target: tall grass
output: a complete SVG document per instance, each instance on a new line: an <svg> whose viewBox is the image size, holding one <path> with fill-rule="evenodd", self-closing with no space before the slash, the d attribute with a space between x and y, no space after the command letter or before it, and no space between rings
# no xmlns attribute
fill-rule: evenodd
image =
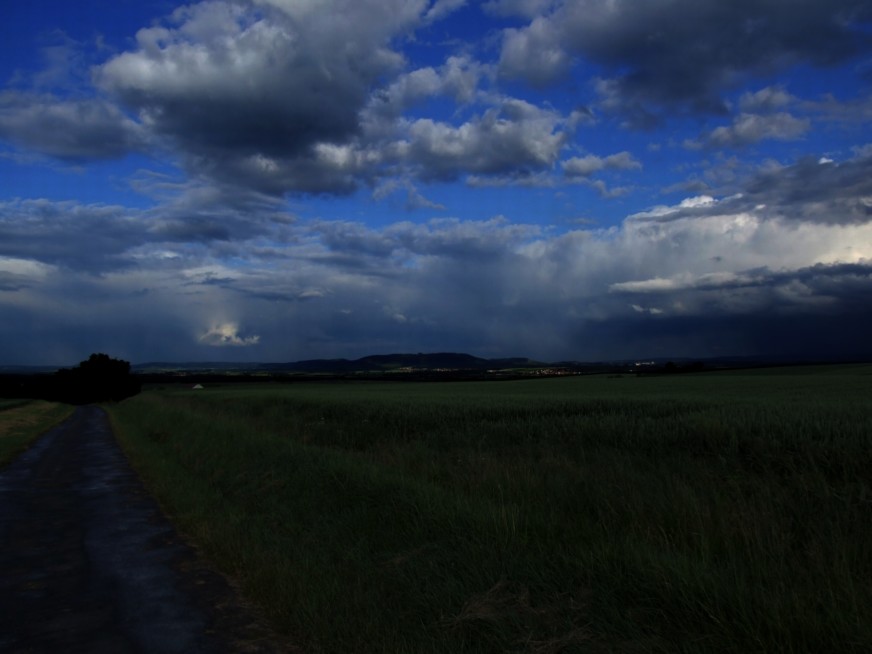
<svg viewBox="0 0 872 654"><path fill-rule="evenodd" d="M872 447L872 368L842 368L650 378L579 378L512 382L433 384L325 384L149 392L113 407L111 415L127 449L174 519L263 606L276 625L312 652L589 652L608 651L764 652L865 651L872 649Z"/></svg>

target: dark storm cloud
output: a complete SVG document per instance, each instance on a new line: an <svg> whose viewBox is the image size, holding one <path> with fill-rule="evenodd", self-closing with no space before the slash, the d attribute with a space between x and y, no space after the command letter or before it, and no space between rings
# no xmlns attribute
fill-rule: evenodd
<svg viewBox="0 0 872 654"><path fill-rule="evenodd" d="M858 357L872 354L872 348L863 326L872 319L872 262L853 264L819 264L794 270L773 270L762 268L717 277L709 275L667 284L622 284L613 289L628 300L631 308L623 317L615 315L605 324L590 323L585 325L587 332L603 338L626 340L627 352L666 356L693 356L695 352L729 353L733 352L803 358Z"/></svg>
<svg viewBox="0 0 872 654"><path fill-rule="evenodd" d="M833 66L872 49L872 37L862 26L872 18L872 4L866 0L810 0L800 3L781 0L653 0L641 3L633 0L582 0L561 3L555 11L538 17L526 28L505 33L501 65L503 74L525 78L538 85L553 80L567 69L569 55L577 55L604 68L604 76L598 89L605 107L624 113L637 124L655 123L664 108L709 112L726 112L721 93L749 75L770 73L795 64L806 63L816 66Z"/></svg>
<svg viewBox="0 0 872 654"><path fill-rule="evenodd" d="M105 64L97 73L97 82L139 113L150 127L180 143L187 150L208 155L296 155L320 141L343 141L358 130L358 115L376 78L399 65L399 56L387 48L392 28L400 29L403 21L387 15L392 8L371 3L365 8L346 2L332 2L345 16L323 9L317 11L293 8L293 3L262 3L259 8L244 2L207 2L178 9L173 15L170 27L147 28L137 33L138 50L119 55Z"/></svg>
<svg viewBox="0 0 872 654"><path fill-rule="evenodd" d="M158 304L114 295L101 300L86 296L77 296L74 302L68 294L79 290L78 285L56 290L56 296L33 296L30 303L21 305L7 304L3 306L3 319L0 323L0 342L15 345L4 351L3 362L61 366L74 365L94 352L108 351L117 357L134 362L143 361L142 356L159 353L171 360L188 360L191 355L191 335L183 321L165 319L171 313Z"/></svg>
<svg viewBox="0 0 872 654"><path fill-rule="evenodd" d="M62 100L51 96L7 91L0 94L0 139L6 140L18 146L68 162L78 162L96 159L110 159L119 158L133 151L145 148L144 131L116 107L100 99Z"/></svg>
<svg viewBox="0 0 872 654"><path fill-rule="evenodd" d="M225 183L232 182L277 195L289 192L346 194L371 177L380 160L361 143L361 116L376 82L400 73L405 59L391 47L391 41L421 24L437 19L463 3L455 2L356 2L336 0L323 4L262 0L254 2L207 2L178 9L167 26L141 30L137 36L138 49L112 58L96 72L97 83L139 114L144 125L174 142L183 152L187 168ZM448 64L444 76L457 94L464 88L464 65L459 60Z"/></svg>
<svg viewBox="0 0 872 654"><path fill-rule="evenodd" d="M461 104L475 101L480 81L490 74L488 67L465 55L450 55L441 66L404 71L406 60L394 45L415 29L438 20L464 4L461 0L423 1L332 0L315 4L273 0L221 0L180 7L164 25L139 30L136 49L116 56L94 71L97 85L137 115L143 127L177 149L187 170L223 184L234 184L277 196L288 192L310 194L350 194L363 183L376 187L381 179L402 176L446 180L468 173L493 174L552 165L567 137L563 132L564 120L554 112L512 99L490 100L484 113L460 126L429 120L403 120L404 111L428 98L443 96ZM419 195L411 197L409 207L432 205Z"/></svg>
<svg viewBox="0 0 872 654"><path fill-rule="evenodd" d="M867 306L854 306L835 313L808 313L800 315L784 315L761 312L725 317L720 315L664 316L648 316L641 314L621 320L586 321L575 326L572 336L583 348L582 353L588 358L605 359L729 356L739 353L792 360L867 360L872 354L866 326L872 319L872 313Z"/></svg>

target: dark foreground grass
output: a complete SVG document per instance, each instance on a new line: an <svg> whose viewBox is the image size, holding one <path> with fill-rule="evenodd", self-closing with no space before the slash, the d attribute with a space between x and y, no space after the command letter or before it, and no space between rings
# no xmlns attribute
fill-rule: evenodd
<svg viewBox="0 0 872 654"><path fill-rule="evenodd" d="M36 400L0 399L0 468L21 452L34 440L44 432L70 415L73 410L73 406Z"/></svg>
<svg viewBox="0 0 872 654"><path fill-rule="evenodd" d="M311 652L489 653L494 652L872 652L872 367L856 366L647 378L570 378L514 382L422 384L327 384L150 391L112 407L113 421L127 451L176 522L261 605L277 626Z"/></svg>

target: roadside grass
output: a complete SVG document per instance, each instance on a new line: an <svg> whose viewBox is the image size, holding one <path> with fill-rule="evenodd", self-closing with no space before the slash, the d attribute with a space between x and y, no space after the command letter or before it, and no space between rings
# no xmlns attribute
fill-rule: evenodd
<svg viewBox="0 0 872 654"><path fill-rule="evenodd" d="M8 463L40 435L69 416L73 410L73 406L37 400L0 399L0 468Z"/></svg>
<svg viewBox="0 0 872 654"><path fill-rule="evenodd" d="M303 384L150 391L109 408L115 428L131 458L177 524L265 610L276 626L310 652L748 652L872 651L872 366L840 366L647 378L567 378L511 382Z"/></svg>
<svg viewBox="0 0 872 654"><path fill-rule="evenodd" d="M0 411L3 411L25 405L33 401L29 399L17 399L19 398L10 399L0 398Z"/></svg>

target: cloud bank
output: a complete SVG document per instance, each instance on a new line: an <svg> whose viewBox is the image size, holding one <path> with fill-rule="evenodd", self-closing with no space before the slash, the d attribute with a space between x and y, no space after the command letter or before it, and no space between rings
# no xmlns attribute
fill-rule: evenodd
<svg viewBox="0 0 872 654"><path fill-rule="evenodd" d="M479 222L457 218L372 226L357 222L284 220L263 208L258 216L245 215L260 229L237 231L233 241L202 234L198 240L173 238L173 233L155 228L156 217L103 206L13 202L0 205L0 271L4 340L17 341L48 309L65 327L91 320L116 333L119 347L126 352L143 352L142 335L147 332L167 356L185 357L217 347L244 352L247 359L279 360L310 355L349 356L428 343L436 350L467 350L494 356L515 352L545 358L597 359L648 354L680 355L743 352L800 356L807 352L843 355L866 344L859 325L869 318L872 289L872 175L865 174L872 161L867 155L841 164L801 163L751 179L745 194L722 198L691 198L630 216L617 228L571 230L555 235L532 223L515 223L501 217ZM99 230L105 231L96 256L82 256ZM76 305L58 301L65 296L80 298ZM793 331L789 339L774 324ZM38 246L40 237L55 245Z"/></svg>
<svg viewBox="0 0 872 654"><path fill-rule="evenodd" d="M17 74L0 92L0 164L23 179L33 170L99 197L96 185L125 189L101 203L33 184L20 192L10 181L0 202L0 363L75 362L94 350L134 360L228 358L275 361L405 350L460 350L486 356L586 359L733 354L841 357L872 353L862 328L872 315L872 138L867 129L872 97L864 71L872 54L869 1L576 0L437 0L209 0L181 6L129 35L122 48L94 48L84 57L67 41L46 70ZM831 93L829 75L844 83Z"/></svg>

